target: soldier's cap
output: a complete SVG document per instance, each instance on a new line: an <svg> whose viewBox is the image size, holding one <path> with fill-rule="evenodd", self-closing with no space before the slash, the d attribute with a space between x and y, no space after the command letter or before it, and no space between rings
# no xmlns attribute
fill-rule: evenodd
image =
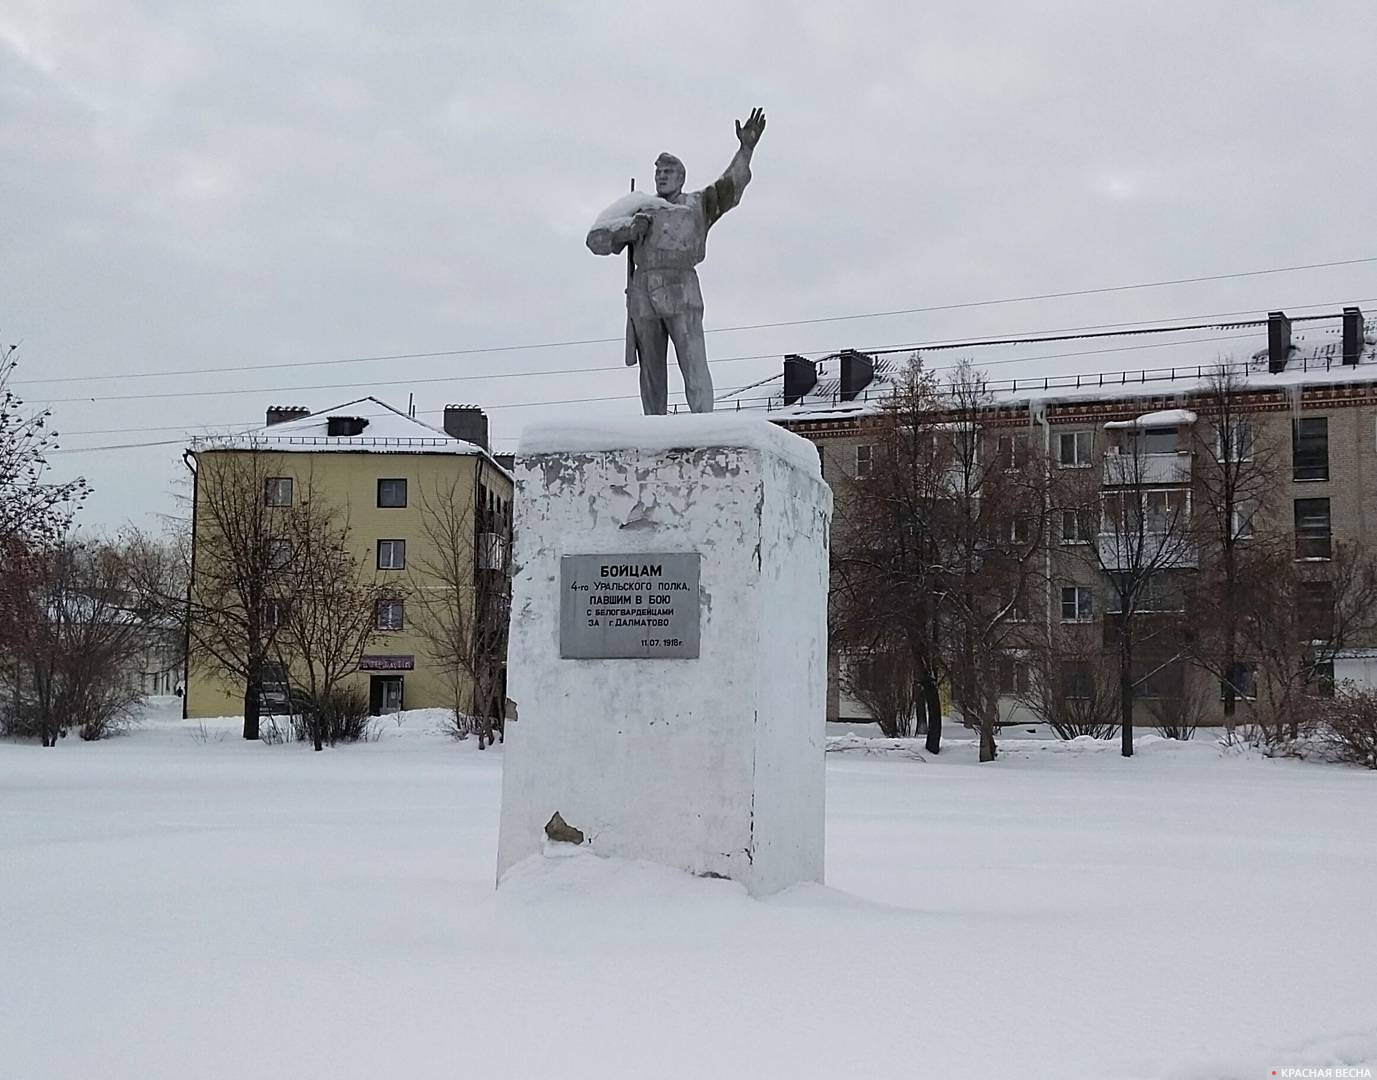
<svg viewBox="0 0 1377 1080"><path fill-rule="evenodd" d="M664 152L659 155L655 161L655 166L668 165L677 168L681 175L686 175L686 170L683 162L676 156L668 152Z"/></svg>

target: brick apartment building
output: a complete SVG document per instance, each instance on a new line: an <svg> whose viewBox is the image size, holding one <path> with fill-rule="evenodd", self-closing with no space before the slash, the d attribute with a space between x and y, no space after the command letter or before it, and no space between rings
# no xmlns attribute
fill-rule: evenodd
<svg viewBox="0 0 1377 1080"><path fill-rule="evenodd" d="M1320 575L1334 545L1369 538L1377 524L1377 321L1350 306L1340 313L1292 316L1277 311L1264 320L1181 327L1146 326L1066 337L968 343L922 350L925 367L936 372L966 359L987 378L988 397L979 426L986 444L1008 436L1040 446L1051 468L1069 477L1071 469L1095 478L1110 506L1125 482L1122 466L1129 448L1142 463L1134 490L1155 505L1189 508L1200 483L1195 455L1210 376L1225 365L1239 381L1238 404L1253 437L1276 448L1276 484L1267 514L1239 522L1239 528L1273 536L1288 534L1298 559L1316 563ZM871 466L882 409L911 353L839 352L816 362L795 355L785 358L782 379L768 398L741 403L765 408L770 419L816 443L825 477L837 485L863 478ZM1051 521L1046 552L1046 594L1031 604L1030 618L1046 620L1047 630L1100 642L1112 631L1113 597L1104 573L1077 556L1076 545L1105 542L1105 522ZM1223 720L1218 680L1190 664L1177 664L1140 686L1137 722L1149 723L1154 695L1192 690L1211 706L1202 717L1206 724ZM1377 670L1377 641L1355 643L1333 655L1334 678L1371 682ZM1015 698L1022 673L1015 655L1001 674L1001 715L1007 723L1031 719ZM848 658L833 656L829 684L829 720L868 719L868 714L841 691L836 671ZM1181 604L1173 580L1198 571L1187 551L1163 577L1163 608ZM1079 373L1000 380L1001 366L1045 359L1049 369ZM1111 357L1152 357L1151 365L1087 373L1085 369L1113 367Z"/></svg>

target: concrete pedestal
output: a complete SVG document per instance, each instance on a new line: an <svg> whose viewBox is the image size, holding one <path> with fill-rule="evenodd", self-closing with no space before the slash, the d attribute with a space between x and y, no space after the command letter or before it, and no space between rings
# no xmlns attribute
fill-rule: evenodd
<svg viewBox="0 0 1377 1080"><path fill-rule="evenodd" d="M830 491L821 479L816 451L809 442L757 417L710 414L620 420L614 427L568 424L527 429L517 461L516 542L507 690L520 712L506 732L498 875L546 844L545 826L557 812L593 851L737 879L755 895L823 877L824 744ZM570 658L590 648L572 633L568 590L598 585L598 570L647 575L645 603L674 604L673 629L617 630L627 645L595 645L601 656L645 648L654 658ZM696 597L674 592L656 599L656 574L692 563L698 575ZM576 592L579 627L602 621L593 601ZM681 629L689 618L696 620L696 650ZM657 614L644 606L622 614Z"/></svg>

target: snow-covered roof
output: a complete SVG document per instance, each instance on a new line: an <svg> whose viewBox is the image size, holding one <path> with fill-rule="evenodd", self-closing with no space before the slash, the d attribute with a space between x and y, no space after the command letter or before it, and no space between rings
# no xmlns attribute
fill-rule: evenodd
<svg viewBox="0 0 1377 1080"><path fill-rule="evenodd" d="M1299 316L1292 321L1290 354L1285 370L1272 374L1268 362L1268 327L1265 318L1235 323L1124 327L1087 334L921 345L911 350L921 354L928 370L941 374L964 360L985 376L994 405L1019 406L1185 394L1205 389L1213 372L1224 363L1252 389L1293 388L1336 383L1377 382L1377 319L1369 315L1363 321L1364 338L1358 365L1343 364L1341 315L1319 317ZM832 353L818 360L818 382L798 402L785 406L781 375L721 401L717 407L764 408L774 422L845 419L876 414L890 397L911 353L906 350L868 354L874 361L874 378L852 401L842 401L840 379L844 353Z"/></svg>
<svg viewBox="0 0 1377 1080"><path fill-rule="evenodd" d="M1197 420L1197 413L1187 409L1170 409L1146 413L1128 421L1112 421L1104 424L1105 429L1139 429L1153 427L1173 427L1194 424Z"/></svg>
<svg viewBox="0 0 1377 1080"><path fill-rule="evenodd" d="M482 446L455 438L444 431L411 417L376 398L369 396L300 417L238 433L195 439L194 446L198 450L249 449L290 452L426 453L492 456ZM358 418L367 424L358 435L331 435L328 431L330 418Z"/></svg>

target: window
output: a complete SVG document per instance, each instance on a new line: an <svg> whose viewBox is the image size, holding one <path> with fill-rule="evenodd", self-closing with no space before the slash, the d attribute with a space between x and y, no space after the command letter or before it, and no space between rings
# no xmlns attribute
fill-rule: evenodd
<svg viewBox="0 0 1377 1080"><path fill-rule="evenodd" d="M283 538L270 538L265 541L265 560L269 569L278 570L284 569L291 561L293 550L291 540Z"/></svg>
<svg viewBox="0 0 1377 1080"><path fill-rule="evenodd" d="M377 569L399 570L405 568L405 553L406 541L401 539L386 539L378 541L377 552Z"/></svg>
<svg viewBox="0 0 1377 1080"><path fill-rule="evenodd" d="M860 444L855 447L855 476L864 477L870 475L872 468L873 446L869 444Z"/></svg>
<svg viewBox="0 0 1377 1080"><path fill-rule="evenodd" d="M1095 683L1093 667L1089 661L1077 660L1079 661L1061 661L1060 666L1060 678L1063 697L1068 700L1089 699L1095 696Z"/></svg>
<svg viewBox="0 0 1377 1080"><path fill-rule="evenodd" d="M403 626L403 601L399 599L388 598L377 600L375 627L380 630L401 630Z"/></svg>
<svg viewBox="0 0 1377 1080"><path fill-rule="evenodd" d="M279 629L288 623L290 615L290 600L286 598L270 598L263 602L262 620L264 628L271 630Z"/></svg>
<svg viewBox="0 0 1377 1080"><path fill-rule="evenodd" d="M1306 681L1308 690L1316 696L1332 698L1335 693L1335 683L1334 664L1332 659L1313 662L1309 667Z"/></svg>
<svg viewBox="0 0 1377 1080"><path fill-rule="evenodd" d="M1255 700L1257 696L1257 665L1250 662L1240 662L1235 664L1229 679L1220 681L1220 701L1226 700L1228 687L1232 685L1235 697L1246 700Z"/></svg>
<svg viewBox="0 0 1377 1080"><path fill-rule="evenodd" d="M1249 462L1253 461L1256 438L1256 432L1252 423L1245 419L1234 419L1220 424L1217 433L1216 458L1222 462Z"/></svg>
<svg viewBox="0 0 1377 1080"><path fill-rule="evenodd" d="M1329 480L1327 417L1310 417L1293 421L1293 480L1300 481Z"/></svg>
<svg viewBox="0 0 1377 1080"><path fill-rule="evenodd" d="M1296 538L1296 558L1301 559L1330 559L1331 552L1330 500L1326 498L1312 499L1297 499L1294 503L1294 522Z"/></svg>
<svg viewBox="0 0 1377 1080"><path fill-rule="evenodd" d="M1080 468L1089 467L1092 463L1093 439L1093 430L1058 433L1058 462L1061 468Z"/></svg>
<svg viewBox="0 0 1377 1080"><path fill-rule="evenodd" d="M1128 429L1125 433L1124 450L1130 454L1175 454L1179 448L1178 441L1178 430L1174 427L1150 427L1138 429Z"/></svg>
<svg viewBox="0 0 1377 1080"><path fill-rule="evenodd" d="M1137 586L1136 596L1132 598L1134 610L1139 613L1184 611L1185 607L1184 593L1176 579L1163 571L1147 575ZM1109 606L1114 613L1121 613L1122 601L1133 587L1132 574L1116 574L1111 576L1111 586L1108 598Z"/></svg>
<svg viewBox="0 0 1377 1080"><path fill-rule="evenodd" d="M1188 493L1181 489L1160 489L1145 491L1143 501L1146 513L1146 526L1149 532L1166 533L1181 527L1188 512Z"/></svg>
<svg viewBox="0 0 1377 1080"><path fill-rule="evenodd" d="M1030 681L1029 664L1015 656L1005 655L996 659L996 673L998 692L1003 696L1026 695L1029 689Z"/></svg>
<svg viewBox="0 0 1377 1080"><path fill-rule="evenodd" d="M386 478L377 480L377 507L382 508L403 508L407 506L407 480L403 478Z"/></svg>
<svg viewBox="0 0 1377 1080"><path fill-rule="evenodd" d="M997 439L997 462L1000 467L1007 469L1012 469L1022 466L1028 459L1030 441L1028 433L1000 434Z"/></svg>
<svg viewBox="0 0 1377 1080"><path fill-rule="evenodd" d="M1009 615L1009 622L1030 622L1030 615L1025 593L1021 590L1013 597Z"/></svg>
<svg viewBox="0 0 1377 1080"><path fill-rule="evenodd" d="M1300 582L1297 594L1297 621L1301 641L1329 641L1334 635L1334 585L1327 581Z"/></svg>
<svg viewBox="0 0 1377 1080"><path fill-rule="evenodd" d="M1152 573L1142 582L1136 605L1138 610L1146 612L1162 612L1181 611L1185 609L1184 592L1172 577L1164 573Z"/></svg>
<svg viewBox="0 0 1377 1080"><path fill-rule="evenodd" d="M1073 508L1061 510L1061 544L1076 544L1089 543L1093 539L1091 511L1083 508Z"/></svg>
<svg viewBox="0 0 1377 1080"><path fill-rule="evenodd" d="M1258 508L1255 501L1241 501L1233 507L1231 515L1232 519L1232 538L1236 540L1251 539L1255 534L1255 525L1254 520Z"/></svg>
<svg viewBox="0 0 1377 1080"><path fill-rule="evenodd" d="M1032 518L1030 514L1024 513L1018 513L1013 516L1009 523L1009 538L1012 543L1019 544L1027 544L1032 534Z"/></svg>
<svg viewBox="0 0 1377 1080"><path fill-rule="evenodd" d="M261 670L261 695L268 699L266 703L270 705L275 704L285 705L289 687L289 676L286 666L276 663L263 663Z"/></svg>
<svg viewBox="0 0 1377 1080"><path fill-rule="evenodd" d="M265 481L265 493L264 497L266 506L279 507L291 506L293 501L293 480L289 477L267 477Z"/></svg>
<svg viewBox="0 0 1377 1080"><path fill-rule="evenodd" d="M1136 665L1134 693L1137 698L1180 698L1184 690L1184 665L1179 661L1172 661L1165 663L1151 659L1147 659Z"/></svg>
<svg viewBox="0 0 1377 1080"><path fill-rule="evenodd" d="M1105 531L1122 536L1135 535L1140 529L1149 533L1167 533L1176 531L1182 526L1189 511L1189 493L1182 488L1144 490L1140 493L1126 492L1109 493L1102 496Z"/></svg>
<svg viewBox="0 0 1377 1080"><path fill-rule="evenodd" d="M1063 622L1086 622L1094 619L1094 596L1092 588L1078 586L1066 586L1061 589L1061 618Z"/></svg>

